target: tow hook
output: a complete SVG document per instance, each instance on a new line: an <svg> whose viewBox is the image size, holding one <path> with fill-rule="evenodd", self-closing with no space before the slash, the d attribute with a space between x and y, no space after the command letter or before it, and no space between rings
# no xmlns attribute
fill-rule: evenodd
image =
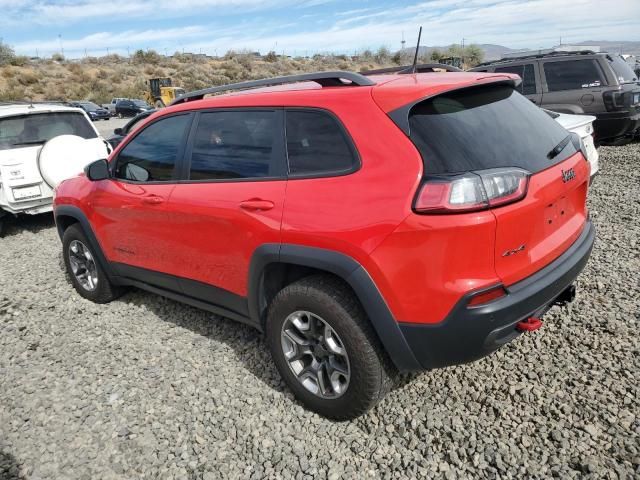
<svg viewBox="0 0 640 480"><path fill-rule="evenodd" d="M562 306L572 302L575 298L576 294L576 289L575 285L570 285L554 300L553 304L556 305Z"/></svg>
<svg viewBox="0 0 640 480"><path fill-rule="evenodd" d="M534 331L538 329L542 326L542 322L540 318L533 317L529 317L528 319L521 321L517 323L516 328L521 331L525 331L529 332Z"/></svg>

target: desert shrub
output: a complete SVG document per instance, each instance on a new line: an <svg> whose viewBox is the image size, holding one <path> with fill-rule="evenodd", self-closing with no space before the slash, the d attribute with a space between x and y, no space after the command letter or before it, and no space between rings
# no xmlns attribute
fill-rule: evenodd
<svg viewBox="0 0 640 480"><path fill-rule="evenodd" d="M64 55L63 55L60 53L54 53L51 57L52 60L56 62L63 62L65 59Z"/></svg>
<svg viewBox="0 0 640 480"><path fill-rule="evenodd" d="M15 53L13 49L9 45L5 44L0 41L0 66L10 64L15 57Z"/></svg>
<svg viewBox="0 0 640 480"><path fill-rule="evenodd" d="M34 84L38 82L39 76L34 71L30 70L23 70L13 77L20 84L26 86Z"/></svg>
<svg viewBox="0 0 640 480"><path fill-rule="evenodd" d="M278 57L274 51L269 51L265 57L264 56L265 61L272 63L278 61Z"/></svg>

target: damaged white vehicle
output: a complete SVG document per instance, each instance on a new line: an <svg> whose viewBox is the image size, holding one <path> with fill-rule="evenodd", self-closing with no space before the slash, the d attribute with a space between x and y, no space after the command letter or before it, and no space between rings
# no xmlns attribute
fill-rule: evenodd
<svg viewBox="0 0 640 480"><path fill-rule="evenodd" d="M52 211L52 201L55 187L63 180L81 173L85 166L95 160L107 157L111 149L107 142L102 138L84 111L61 104L9 103L0 105L0 237L3 230L3 224L8 215L45 213Z"/></svg>

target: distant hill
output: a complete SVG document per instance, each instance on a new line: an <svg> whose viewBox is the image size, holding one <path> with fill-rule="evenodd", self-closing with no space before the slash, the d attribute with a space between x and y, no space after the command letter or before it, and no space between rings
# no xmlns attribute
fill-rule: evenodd
<svg viewBox="0 0 640 480"><path fill-rule="evenodd" d="M619 53L630 54L640 56L640 41L613 41L591 40L576 42L571 42L572 45L595 45L600 46L602 51L607 51L615 53ZM479 44L478 46L484 51L485 55L484 61L499 59L506 53L528 49L524 48L515 49L495 44ZM435 50L446 52L452 45L444 46L421 46L419 54L421 57L430 56L431 52ZM404 55L412 56L416 47L408 47L400 51Z"/></svg>

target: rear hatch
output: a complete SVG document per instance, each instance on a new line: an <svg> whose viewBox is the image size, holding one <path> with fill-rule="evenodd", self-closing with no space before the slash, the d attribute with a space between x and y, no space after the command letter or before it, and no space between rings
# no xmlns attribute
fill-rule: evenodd
<svg viewBox="0 0 640 480"><path fill-rule="evenodd" d="M436 214L470 214L474 211L490 209L496 220L495 271L506 286L514 283L542 268L561 254L577 239L586 221L586 199L589 174L589 167L580 149L580 141L509 85L493 84L456 90L433 97L416 104L409 112L410 138L421 153L424 164L424 181L414 207L417 213Z"/></svg>

